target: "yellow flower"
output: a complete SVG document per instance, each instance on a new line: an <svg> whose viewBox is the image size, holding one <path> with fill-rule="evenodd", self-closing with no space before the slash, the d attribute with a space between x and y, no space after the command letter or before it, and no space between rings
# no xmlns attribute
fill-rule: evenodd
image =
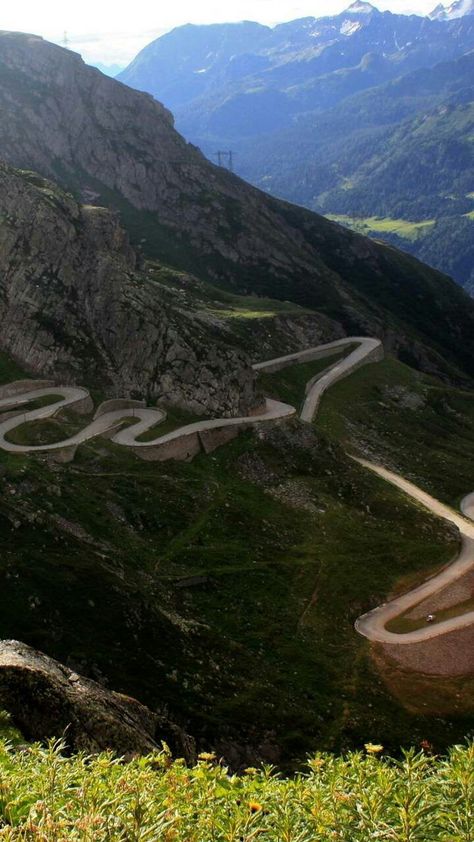
<svg viewBox="0 0 474 842"><path fill-rule="evenodd" d="M258 802L254 801L250 801L249 804L249 808L252 813L256 813L261 811L263 809L262 805Z"/></svg>
<svg viewBox="0 0 474 842"><path fill-rule="evenodd" d="M324 759L320 758L313 758L308 761L308 765L309 765L311 769L316 770L321 768L324 764Z"/></svg>
<svg viewBox="0 0 474 842"><path fill-rule="evenodd" d="M254 767L248 767L244 770L244 774L249 775L253 775L258 774L258 769Z"/></svg>
<svg viewBox="0 0 474 842"><path fill-rule="evenodd" d="M341 791L337 791L334 796L336 800L343 802L346 802L351 800L351 796L347 793Z"/></svg>
<svg viewBox="0 0 474 842"><path fill-rule="evenodd" d="M377 754L383 751L383 745L378 744L374 744L369 742L365 744L365 749L368 754Z"/></svg>
<svg viewBox="0 0 474 842"><path fill-rule="evenodd" d="M216 760L216 756L215 753L209 752L202 752L198 755L198 759L207 762L211 762Z"/></svg>

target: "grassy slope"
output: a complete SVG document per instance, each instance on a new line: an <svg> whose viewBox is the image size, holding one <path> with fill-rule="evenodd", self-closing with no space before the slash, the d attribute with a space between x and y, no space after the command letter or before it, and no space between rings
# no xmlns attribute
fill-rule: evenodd
<svg viewBox="0 0 474 842"><path fill-rule="evenodd" d="M389 356L382 362L365 367L334 386L323 398L318 419L318 429L356 451L380 459L442 500L454 505L474 488L474 396L472 392L450 387L411 369Z"/></svg>
<svg viewBox="0 0 474 842"><path fill-rule="evenodd" d="M22 368L17 364L7 355L0 351L0 383L5 383L19 379L21 379L27 376Z"/></svg>
<svg viewBox="0 0 474 842"><path fill-rule="evenodd" d="M355 216L350 216L346 214L327 214L328 218L345 225L350 228L358 232L367 236L375 236L388 233L394 234L403 239L410 241L414 241L424 234L434 226L436 220L427 220L412 222L405 219L397 219L373 216L369 217Z"/></svg>
<svg viewBox="0 0 474 842"><path fill-rule="evenodd" d="M345 448L384 462L453 506L473 487L474 463L474 393L451 388L434 379L421 375L389 356L382 362L365 367L332 388L324 395L316 426L334 440L343 442ZM457 715L472 712L473 677L443 678L405 672L397 663L389 661L380 646L373 654L378 674L384 681L390 692L413 714L426 714L428 710L437 717ZM440 567L434 563L420 571L413 570L398 579L391 593L405 592L436 572ZM402 617L389 624L389 630L402 633L424 626L426 620L416 621ZM437 612L437 621L472 609L472 600L447 610Z"/></svg>
<svg viewBox="0 0 474 842"><path fill-rule="evenodd" d="M138 437L136 441L143 442L147 442L173 431L181 427L195 422L200 420L204 420L205 416L199 416L184 410L174 407L163 407L166 411L166 418L160 423L156 425Z"/></svg>
<svg viewBox="0 0 474 842"><path fill-rule="evenodd" d="M314 377L322 372L327 368L350 353L350 349L345 349L342 353L336 353L329 357L307 363L300 364L272 373L262 372L259 376L259 384L264 394L287 403L300 409L304 400L307 383Z"/></svg>

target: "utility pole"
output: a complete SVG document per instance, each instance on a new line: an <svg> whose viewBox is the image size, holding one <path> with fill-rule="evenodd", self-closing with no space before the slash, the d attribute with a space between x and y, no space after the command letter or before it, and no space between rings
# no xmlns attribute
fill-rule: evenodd
<svg viewBox="0 0 474 842"><path fill-rule="evenodd" d="M63 37L63 47L66 49L70 48L69 47L69 40L67 31L65 29Z"/></svg>

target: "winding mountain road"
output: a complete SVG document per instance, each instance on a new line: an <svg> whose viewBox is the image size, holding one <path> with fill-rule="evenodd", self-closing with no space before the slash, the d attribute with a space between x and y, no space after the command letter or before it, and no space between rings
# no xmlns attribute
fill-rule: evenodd
<svg viewBox="0 0 474 842"><path fill-rule="evenodd" d="M0 448L11 453L53 452L76 447L86 441L123 426L111 436L112 441L124 447L131 447L135 450L148 451L196 434L232 428L241 428L287 419L296 415L296 409L284 403L267 398L262 413L238 418L222 418L198 421L147 441L138 441L139 437L166 419L166 412L159 408L148 408L136 401L109 401L99 407L93 421L70 438L54 443L42 445L22 445L11 442L7 437L10 432L25 423L51 418L66 408L73 409L81 407L90 399L89 393L85 388L53 386L37 388L31 380L22 392L20 383L16 384L20 390L17 394L0 399L0 416L10 411L16 415L0 421ZM381 341L363 337L348 337L286 356L253 365L254 371L275 370L294 364L331 356L339 350L355 345L356 349L343 360L330 367L328 374L322 373L309 390L306 401L314 402L329 385L354 370L361 364L368 361L374 350L383 355ZM49 396L58 396L58 400L44 407L28 410L28 403ZM120 407L112 408L113 403L121 403ZM136 423L128 424L131 418L136 419Z"/></svg>
<svg viewBox="0 0 474 842"><path fill-rule="evenodd" d="M159 408L149 408L136 401L109 401L99 407L92 421L79 432L69 438L56 443L43 445L18 445L7 440L8 433L27 422L51 418L66 407L82 412L92 407L89 392L81 387L37 386L31 380L24 385L21 381L8 386L11 394L0 399L0 448L11 453L71 451L86 441L107 433L116 444L133 448L135 452L151 453L174 442L186 441L192 436L218 430L246 428L268 422L283 421L297 415L296 408L268 398L261 414L238 418L222 418L195 422L148 441L137 441L139 437L166 419L166 412ZM462 540L461 553L454 562L413 590L361 616L355 623L356 631L370 640L385 643L407 644L421 642L474 624L474 611L403 634L386 631L387 623L451 584L474 568L474 491L461 502L461 514L432 497L409 481L379 465L357 458L359 464L395 486L431 512L453 524L459 529ZM309 423L315 419L322 395L329 387L361 366L383 358L383 346L379 340L366 337L349 337L296 353L255 364L254 371L277 371L289 366L326 357L351 346L356 346L346 357L335 362L308 382L300 419ZM47 397L58 397L52 404L28 410L29 403Z"/></svg>
<svg viewBox="0 0 474 842"><path fill-rule="evenodd" d="M470 571L474 569L474 522L468 519L434 498L407 480L383 467L361 459L355 461L397 487L431 512L456 526L459 530L462 542L461 551L456 560L440 572L409 592L359 617L355 624L356 630L362 635L373 641L384 643L410 644L427 640L457 629L464 628L474 624L474 611L442 621L429 624L423 628L402 634L388 631L385 627L389 621L404 614L416 605L445 588ZM470 494L461 502L461 509L468 514L474 501L474 494Z"/></svg>

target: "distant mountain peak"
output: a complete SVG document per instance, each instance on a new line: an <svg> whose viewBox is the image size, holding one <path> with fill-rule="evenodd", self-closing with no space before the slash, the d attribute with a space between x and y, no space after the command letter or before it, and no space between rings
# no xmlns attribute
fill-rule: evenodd
<svg viewBox="0 0 474 842"><path fill-rule="evenodd" d="M342 14L370 14L379 11L372 4L363 0L355 0Z"/></svg>
<svg viewBox="0 0 474 842"><path fill-rule="evenodd" d="M433 20L452 20L474 14L474 0L455 0L450 6L443 6L440 2L427 17Z"/></svg>

